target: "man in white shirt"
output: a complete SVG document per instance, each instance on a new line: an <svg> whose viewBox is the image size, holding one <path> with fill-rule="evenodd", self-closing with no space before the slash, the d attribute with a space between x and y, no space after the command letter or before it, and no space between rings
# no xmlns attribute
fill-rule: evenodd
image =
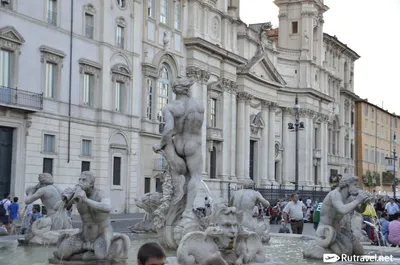
<svg viewBox="0 0 400 265"><path fill-rule="evenodd" d="M386 203L385 209L387 212L389 216L389 221L390 221L394 220L394 216L396 212L399 212L400 210L399 206L395 203L393 198L391 198L387 204Z"/></svg>
<svg viewBox="0 0 400 265"><path fill-rule="evenodd" d="M293 234L302 234L304 225L303 216L303 210L307 209L307 208L303 203L298 200L298 194L292 194L291 197L291 201L287 203L283 211L284 222L285 226L288 224L290 217L291 229Z"/></svg>
<svg viewBox="0 0 400 265"><path fill-rule="evenodd" d="M306 204L307 208L311 208L312 200L311 201L310 197L306 200Z"/></svg>
<svg viewBox="0 0 400 265"><path fill-rule="evenodd" d="M10 197L9 193L5 193L3 198L4 199L0 201L0 207L3 207L4 211L4 215L2 216L0 216L0 224L2 224L6 226L7 232L9 228L9 215L8 208L11 204Z"/></svg>

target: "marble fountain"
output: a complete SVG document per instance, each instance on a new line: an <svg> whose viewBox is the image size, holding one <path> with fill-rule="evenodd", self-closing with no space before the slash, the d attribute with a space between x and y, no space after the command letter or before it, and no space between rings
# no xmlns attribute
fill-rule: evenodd
<svg viewBox="0 0 400 265"><path fill-rule="evenodd" d="M25 238L15 241L0 239L0 264L12 265L17 264L111 264L115 263L136 264L136 255L139 247L146 242L157 241L167 250L167 263L173 265L193 265L200 264L212 255L219 254L226 260L229 265L260 264L324 264L322 256L327 253L355 255L372 254L376 253L384 255L392 253L395 257L390 264L400 264L400 253L388 248L364 248L352 234L351 222L343 222L349 214L355 211L361 211L370 198L370 194L358 188L356 177L343 177L338 187L326 196L321 211L321 221L314 237L300 236L288 234L269 234L269 219L258 221L251 216L253 206L257 203L270 204L259 193L251 189L253 183L249 180L244 183L245 188L234 193L228 205L216 203L212 206L211 214L206 216L200 211L193 209L194 202L200 187L207 187L201 179L202 167L201 134L204 116L203 103L191 97L191 87L195 81L188 78L179 78L173 87L177 99L169 103L164 109L165 127L160 143L153 146L153 151L164 156L169 166L162 175L162 193L149 193L136 200L137 205L146 212L145 218L130 229L137 233L127 234L114 233L109 218L111 210L110 199L106 197L104 192L95 187L95 176L90 172L82 172L77 186L62 191L55 187L51 176L40 174L38 185L27 190L27 202L41 199L43 204L50 210L49 217L36 220ZM72 229L65 212L72 204L76 205L82 221L82 231ZM154 233L152 239L136 232ZM354 264L340 261L336 264ZM376 262L368 264L389 264ZM107 251L106 245L110 245Z"/></svg>

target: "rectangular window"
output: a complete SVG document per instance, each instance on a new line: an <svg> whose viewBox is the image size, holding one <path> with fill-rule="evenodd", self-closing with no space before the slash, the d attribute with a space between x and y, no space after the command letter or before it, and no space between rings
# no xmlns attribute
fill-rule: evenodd
<svg viewBox="0 0 400 265"><path fill-rule="evenodd" d="M45 134L44 135L44 146L43 151L49 153L55 153L55 135Z"/></svg>
<svg viewBox="0 0 400 265"><path fill-rule="evenodd" d="M374 127L374 123L375 122L371 121L371 131L370 129L371 133L371 134L375 134L375 127L374 129L375 125Z"/></svg>
<svg viewBox="0 0 400 265"><path fill-rule="evenodd" d="M115 89L115 111L120 112L124 111L123 110L123 94L124 84L120 82L116 82Z"/></svg>
<svg viewBox="0 0 400 265"><path fill-rule="evenodd" d="M119 25L117 27L117 34L116 32L117 36L116 37L117 39L116 44L117 42L117 47L123 49L124 47L124 27L123 27Z"/></svg>
<svg viewBox="0 0 400 265"><path fill-rule="evenodd" d="M297 34L298 32L298 22L297 21L293 21L292 24L292 34Z"/></svg>
<svg viewBox="0 0 400 265"><path fill-rule="evenodd" d="M369 159L368 153L369 155L368 149L366 146L364 153L364 161L368 162L369 161L368 157Z"/></svg>
<svg viewBox="0 0 400 265"><path fill-rule="evenodd" d="M10 51L0 49L0 87L2 87L9 88L11 85L11 75L12 71L11 62L12 62L11 57L12 59L11 55L12 55Z"/></svg>
<svg viewBox="0 0 400 265"><path fill-rule="evenodd" d="M371 158L370 156L370 162L375 162L374 154L375 154L374 150L370 150L370 154ZM373 149L373 147L370 148Z"/></svg>
<svg viewBox="0 0 400 265"><path fill-rule="evenodd" d="M397 128L397 119L393 120L395 121L395 128Z"/></svg>
<svg viewBox="0 0 400 265"><path fill-rule="evenodd" d="M81 172L88 171L90 171L90 161L82 161L81 164Z"/></svg>
<svg viewBox="0 0 400 265"><path fill-rule="evenodd" d="M88 39L93 39L94 37L94 16L91 14L85 13L85 37L90 38Z"/></svg>
<svg viewBox="0 0 400 265"><path fill-rule="evenodd" d="M92 154L92 141L90 140L83 139L82 142L82 156L91 156Z"/></svg>
<svg viewBox="0 0 400 265"><path fill-rule="evenodd" d="M165 121L164 123L164 118L162 112L163 108L168 104L169 92L169 84L165 82L162 81L164 80L159 80L158 85L158 92L157 111L157 117L160 123L159 129L159 133L162 133L164 129Z"/></svg>
<svg viewBox="0 0 400 265"><path fill-rule="evenodd" d="M367 116L368 116L368 105L365 104L364 107L364 115Z"/></svg>
<svg viewBox="0 0 400 265"><path fill-rule="evenodd" d="M364 131L367 132L368 132L368 121L366 118L364 122L364 128L365 126Z"/></svg>
<svg viewBox="0 0 400 265"><path fill-rule="evenodd" d="M351 125L354 125L354 111L352 111L351 114Z"/></svg>
<svg viewBox="0 0 400 265"><path fill-rule="evenodd" d="M53 25L57 25L57 1L55 0L47 0L47 21L48 23Z"/></svg>
<svg viewBox="0 0 400 265"><path fill-rule="evenodd" d="M147 11L148 17L154 17L154 13L153 6L154 6L153 1L155 0L148 0L148 4Z"/></svg>
<svg viewBox="0 0 400 265"><path fill-rule="evenodd" d="M160 178L156 178L156 192L162 193L162 183Z"/></svg>
<svg viewBox="0 0 400 265"><path fill-rule="evenodd" d="M354 145L355 144L351 143L351 150L350 148L351 154L350 155L351 159L354 159Z"/></svg>
<svg viewBox="0 0 400 265"><path fill-rule="evenodd" d="M211 124L210 125L215 128L217 125L216 116L216 112L217 100L213 98L211 99L210 114L210 120Z"/></svg>
<svg viewBox="0 0 400 265"><path fill-rule="evenodd" d="M52 63L46 63L46 82L45 97L52 98L54 99L55 97L56 86L57 72L57 65Z"/></svg>
<svg viewBox="0 0 400 265"><path fill-rule="evenodd" d="M181 27L181 5L180 1L176 1L174 5L174 21L175 29L180 29Z"/></svg>
<svg viewBox="0 0 400 265"><path fill-rule="evenodd" d="M115 157L117 156L113 157L113 185L116 186L120 186L121 184L121 157Z"/></svg>
<svg viewBox="0 0 400 265"><path fill-rule="evenodd" d="M150 121L152 118L152 108L153 90L153 83L151 79L147 79L147 111L146 109L147 115L147 117Z"/></svg>
<svg viewBox="0 0 400 265"><path fill-rule="evenodd" d="M373 108L371 108L371 119L374 119L375 114L374 116L375 112Z"/></svg>
<svg viewBox="0 0 400 265"><path fill-rule="evenodd" d="M381 154L377 151L376 150L375 159L376 160L375 163L379 163L380 155Z"/></svg>
<svg viewBox="0 0 400 265"><path fill-rule="evenodd" d="M166 24L167 24L167 20L168 6L168 1L166 0L160 0L160 22Z"/></svg>
<svg viewBox="0 0 400 265"><path fill-rule="evenodd" d="M83 96L83 101L84 105L91 106L92 106L93 102L93 90L94 76L90 74L85 73L84 76Z"/></svg>
<svg viewBox="0 0 400 265"><path fill-rule="evenodd" d="M149 178L145 178L144 189L144 193L149 193L150 191L151 179Z"/></svg>
<svg viewBox="0 0 400 265"><path fill-rule="evenodd" d="M381 164L384 165L385 163L385 154L383 153L381 153Z"/></svg>
<svg viewBox="0 0 400 265"><path fill-rule="evenodd" d="M317 149L318 147L318 128L314 128L314 149Z"/></svg>
<svg viewBox="0 0 400 265"><path fill-rule="evenodd" d="M43 158L43 173L48 173L52 175L53 175L53 159L51 158Z"/></svg>

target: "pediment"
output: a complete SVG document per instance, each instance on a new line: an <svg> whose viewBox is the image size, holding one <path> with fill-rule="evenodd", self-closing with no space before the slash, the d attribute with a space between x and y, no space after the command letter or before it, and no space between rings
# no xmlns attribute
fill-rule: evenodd
<svg viewBox="0 0 400 265"><path fill-rule="evenodd" d="M21 34L13 27L12 26L8 26L6 27L0 28L0 38L2 38L15 43L19 44L23 44L25 41Z"/></svg>
<svg viewBox="0 0 400 265"><path fill-rule="evenodd" d="M254 56L249 60L247 64L238 69L238 73L250 74L255 76L268 82L277 84L285 87L286 83L273 64L269 58L266 50L263 51L259 48Z"/></svg>

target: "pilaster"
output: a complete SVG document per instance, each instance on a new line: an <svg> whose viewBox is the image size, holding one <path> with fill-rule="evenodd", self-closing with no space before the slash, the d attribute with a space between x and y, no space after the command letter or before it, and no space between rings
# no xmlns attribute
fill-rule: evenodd
<svg viewBox="0 0 400 265"><path fill-rule="evenodd" d="M236 174L239 181L244 180L249 177L249 142L250 132L249 115L245 115L249 113L249 104L252 96L247 93L243 92L239 92L237 95L237 131L236 144L237 148L236 159Z"/></svg>
<svg viewBox="0 0 400 265"><path fill-rule="evenodd" d="M275 117L275 112L277 107L277 103L273 102L270 102L269 107L269 135L268 140L269 138L268 159L269 157L268 164L268 178L270 182L274 182L275 180L275 147L274 149L275 143L275 122L276 124Z"/></svg>
<svg viewBox="0 0 400 265"><path fill-rule="evenodd" d="M237 162L236 164L236 151L237 131L236 132L237 124L237 106L236 102L237 92L237 87L236 83L232 82L231 85L230 95L231 105L231 131L230 129L231 135L230 141L229 143L231 152L230 153L230 158L231 164L230 175L232 179L236 178L237 174L236 169Z"/></svg>
<svg viewBox="0 0 400 265"><path fill-rule="evenodd" d="M250 137L251 133L250 122L250 109L251 105L250 104L253 97L253 96L247 93L246 92L245 99L245 136L244 140L245 152L245 158L244 162L245 166L245 175L246 179L250 179L250 166L249 168L250 162Z"/></svg>
<svg viewBox="0 0 400 265"><path fill-rule="evenodd" d="M282 143L283 147L282 158L282 184L286 184L290 182L289 178L290 156L289 156L291 148L290 147L290 143L289 132L287 126L290 121L290 117L292 113L293 109L291 108L282 108Z"/></svg>
<svg viewBox="0 0 400 265"><path fill-rule="evenodd" d="M265 186L265 185L269 184L268 177L268 172L269 140L269 128L270 124L269 119L269 102L267 101L262 101L261 104L261 112L262 118L265 124L264 128L262 130L261 145L261 149L260 156L261 154L260 162L261 172L261 176L259 176L261 179L261 186Z"/></svg>

